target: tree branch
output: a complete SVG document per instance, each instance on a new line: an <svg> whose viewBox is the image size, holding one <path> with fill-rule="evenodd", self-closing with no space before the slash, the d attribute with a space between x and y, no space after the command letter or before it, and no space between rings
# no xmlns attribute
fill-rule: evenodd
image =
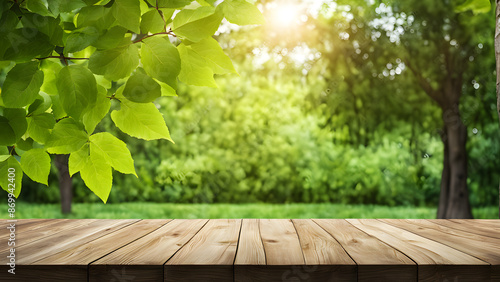
<svg viewBox="0 0 500 282"><path fill-rule="evenodd" d="M439 93L435 90L434 90L430 84L422 75L410 62L406 57L404 60L406 66L409 68L416 78L419 84L426 94L439 104L440 106L443 105L442 97L440 97Z"/></svg>

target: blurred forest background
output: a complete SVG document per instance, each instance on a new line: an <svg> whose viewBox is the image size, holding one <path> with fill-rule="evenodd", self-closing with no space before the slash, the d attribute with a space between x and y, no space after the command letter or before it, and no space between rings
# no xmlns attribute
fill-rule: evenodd
<svg viewBox="0 0 500 282"><path fill-rule="evenodd" d="M436 207L439 201L444 151L442 106L428 95L426 85L441 90L444 74L458 72L461 78L450 82L459 94L459 116L465 128L468 176L466 180L472 207L498 206L498 185L500 177L500 131L496 115L494 38L495 18L493 10L482 14L456 9L462 1L407 0L403 1L344 0L260 1L256 3L267 19L267 25L239 28L226 22L215 37L233 61L239 75L217 76L218 89L181 86L177 97L162 97L157 102L176 144L165 141L145 141L132 138L116 129L108 116L99 126L125 141L132 153L139 178L131 175L114 174L114 185L108 202L209 203L325 203ZM48 188L25 180L22 201L57 204L60 200L57 169L53 166ZM77 175L74 179L74 203L100 202Z"/></svg>

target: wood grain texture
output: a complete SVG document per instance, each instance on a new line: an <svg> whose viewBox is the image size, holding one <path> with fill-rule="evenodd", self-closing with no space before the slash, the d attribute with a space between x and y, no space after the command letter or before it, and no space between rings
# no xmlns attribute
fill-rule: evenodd
<svg viewBox="0 0 500 282"><path fill-rule="evenodd" d="M156 220L142 220L131 224L113 232L85 244L71 246L58 253L51 255L33 263L35 264L74 265L87 265L96 260L150 233L166 224L171 220L167 219L163 220L158 219Z"/></svg>
<svg viewBox="0 0 500 282"><path fill-rule="evenodd" d="M399 228L395 227L374 219L347 219L347 221L357 228L374 237L382 241L403 253L418 264L418 281L432 281L447 280L452 281L457 277L465 281L483 280L485 281L489 279L489 264L465 253L459 251L450 247Z"/></svg>
<svg viewBox="0 0 500 282"><path fill-rule="evenodd" d="M500 220L362 220L350 219L291 220L285 219L161 220L56 220L31 219L16 221L16 240L27 240L16 248L16 276L7 273L8 266L5 262L0 265L0 281L177 281L418 281L500 281L500 239L497 234ZM0 239L1 256L5 259L8 254L6 237ZM5 233L9 235L4 221Z"/></svg>
<svg viewBox="0 0 500 282"><path fill-rule="evenodd" d="M40 226L31 226L35 228L25 230L24 232L16 230L15 238L16 240L16 250L19 255L19 249L24 246L28 245L41 239L53 236L64 230L69 230L72 228L80 227L84 227L98 220L91 220L87 219L85 220L77 220L67 221L67 222L58 220L48 223L44 222L40 222ZM0 240L0 253L1 257L7 254L10 247L6 244ZM51 229L52 226L55 229Z"/></svg>
<svg viewBox="0 0 500 282"><path fill-rule="evenodd" d="M356 263L350 257L339 243L327 232L311 220L305 219L294 219L292 221L298 235L306 265L308 266L311 271L307 272L311 279L318 281L324 280L345 281L357 281L357 270ZM320 272L322 276L317 276Z"/></svg>
<svg viewBox="0 0 500 282"><path fill-rule="evenodd" d="M45 221L34 222L20 223L16 228L16 247L21 247L21 246L29 244L46 237L53 236L61 231L68 230L79 227L86 226L91 223L97 221L96 219L87 219L73 220L69 221L65 219L55 219L57 220ZM9 248L3 244L0 247L0 253L2 254Z"/></svg>
<svg viewBox="0 0 500 282"><path fill-rule="evenodd" d="M475 220L467 219L450 220L442 219L436 219L432 220L428 220L434 223L445 226L451 228L460 230L476 234L495 238L500 239L500 220L498 220L499 224L493 224L486 222L481 221L477 222Z"/></svg>
<svg viewBox="0 0 500 282"><path fill-rule="evenodd" d="M241 219L212 219L186 244L170 259L166 263L164 269L164 277L165 281L233 281L233 263L235 258L241 223Z"/></svg>
<svg viewBox="0 0 500 282"><path fill-rule="evenodd" d="M260 230L266 256L267 265L304 265L305 263L299 239L294 226L290 219L260 219Z"/></svg>
<svg viewBox="0 0 500 282"><path fill-rule="evenodd" d="M39 260L72 247L87 243L95 239L117 230L135 222L139 220L97 220L85 225L62 231L53 235L54 236L45 237L39 240L26 245L23 245L17 249L20 255L18 263L27 265L32 264Z"/></svg>
<svg viewBox="0 0 500 282"><path fill-rule="evenodd" d="M500 265L500 239L479 235L443 226L427 220L414 220L410 219L400 220L382 219L380 220L394 226L401 228L446 245L476 257L493 265Z"/></svg>
<svg viewBox="0 0 500 282"><path fill-rule="evenodd" d="M259 219L243 219L242 224L241 231L239 239L237 252L235 261L235 265L266 265L266 258L261 236L260 234Z"/></svg>
<svg viewBox="0 0 500 282"><path fill-rule="evenodd" d="M113 252L90 264L89 269L89 281L108 281L115 279L116 273L122 273L129 277L140 277L142 281L163 281L164 271L164 263L170 258L204 226L208 220L204 219L175 219L160 228L133 242Z"/></svg>
<svg viewBox="0 0 500 282"><path fill-rule="evenodd" d="M85 225L56 233L55 235L46 237L28 244L16 248L16 255L17 259L16 263L19 267L14 277L9 277L10 281L38 281L42 282L49 281L87 281L87 265L78 265L68 264L63 267L49 264L36 264L37 261L75 246L82 245L107 234L111 233L139 220L97 220ZM6 271L6 267L0 267L0 271Z"/></svg>
<svg viewBox="0 0 500 282"><path fill-rule="evenodd" d="M498 279L495 277L500 277L500 239L479 235L447 227L425 220L399 220L381 219L381 221L430 239L436 241L471 255L492 265L490 273L492 280Z"/></svg>
<svg viewBox="0 0 500 282"><path fill-rule="evenodd" d="M345 220L341 219L314 219L315 222L334 237L343 247L350 256L358 265L358 281L417 281L417 265L405 255L377 239L356 228Z"/></svg>
<svg viewBox="0 0 500 282"><path fill-rule="evenodd" d="M312 279L311 274L305 270L312 272L305 264L299 239L292 221L288 219L259 219L259 225L260 233L266 259L266 265L235 265L235 281L295 281L299 273L303 278ZM325 275L324 271L315 268L316 276Z"/></svg>
<svg viewBox="0 0 500 282"><path fill-rule="evenodd" d="M0 228L4 228L11 224L11 223L15 223L18 227L24 226L24 227L28 226L32 226L35 227L39 225L42 225L42 223L47 223L52 221L56 221L59 219L20 219L11 221L7 219L2 219L0 222Z"/></svg>

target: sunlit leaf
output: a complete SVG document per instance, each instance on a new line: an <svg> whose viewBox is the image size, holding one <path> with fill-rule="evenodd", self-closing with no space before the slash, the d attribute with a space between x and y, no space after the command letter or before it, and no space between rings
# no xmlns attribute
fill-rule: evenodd
<svg viewBox="0 0 500 282"><path fill-rule="evenodd" d="M176 79L180 72L181 68L181 63L178 50L171 44L167 37L151 37L144 40L143 41L141 49L141 56L143 67L147 74L156 79L168 84L175 89L176 86Z"/></svg>
<svg viewBox="0 0 500 282"><path fill-rule="evenodd" d="M265 20L262 14L257 7L244 0L226 0L221 4L224 14L225 18L231 23L240 25L264 24Z"/></svg>
<svg viewBox="0 0 500 282"><path fill-rule="evenodd" d="M27 63L19 64L10 70L5 80L1 94L5 106L15 108L25 106L32 103L38 96L38 94L43 83L44 73L38 69L38 62L29 62Z"/></svg>
<svg viewBox="0 0 500 282"><path fill-rule="evenodd" d="M30 178L34 181L47 185L48 185L48 177L50 172L51 162L50 157L44 149L31 149L23 154L21 158L21 166L24 173Z"/></svg>
<svg viewBox="0 0 500 282"><path fill-rule="evenodd" d="M173 142L171 138L167 127L162 115L153 103L135 103L123 99L120 104L120 110L116 110L111 113L111 117L117 127L124 132L131 136L142 139L148 140L165 139Z"/></svg>
<svg viewBox="0 0 500 282"><path fill-rule="evenodd" d="M84 131L83 127L74 120L70 118L68 118L60 121L55 125L50 136L47 141L46 144L47 151L52 154L69 154L74 152L80 149L89 139L88 134Z"/></svg>
<svg viewBox="0 0 500 282"><path fill-rule="evenodd" d="M125 143L112 135L106 132L90 135L90 153L93 157L96 162L102 162L107 164L111 166L118 171L122 173L129 174L133 174L137 176L135 171L134 164L132 157Z"/></svg>
<svg viewBox="0 0 500 282"><path fill-rule="evenodd" d="M120 47L113 49L94 52L90 58L88 67L95 74L103 75L110 80L117 80L129 76L134 69L139 65L139 53L136 45L129 45L125 47Z"/></svg>

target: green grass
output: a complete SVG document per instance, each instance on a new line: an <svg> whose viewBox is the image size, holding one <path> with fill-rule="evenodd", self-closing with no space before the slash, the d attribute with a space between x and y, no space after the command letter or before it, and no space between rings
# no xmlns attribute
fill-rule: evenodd
<svg viewBox="0 0 500 282"><path fill-rule="evenodd" d="M435 218L436 208L420 207L393 207L370 205L311 204L192 204L132 203L110 204L73 204L73 213L67 216L61 215L59 204L35 204L23 202L18 202L16 206L16 218L88 218L111 219L138 218L144 219L161 218L429 218ZM474 209L474 218L489 218L494 219L498 218L498 207L486 207ZM7 213L3 212L0 218L7 218Z"/></svg>

